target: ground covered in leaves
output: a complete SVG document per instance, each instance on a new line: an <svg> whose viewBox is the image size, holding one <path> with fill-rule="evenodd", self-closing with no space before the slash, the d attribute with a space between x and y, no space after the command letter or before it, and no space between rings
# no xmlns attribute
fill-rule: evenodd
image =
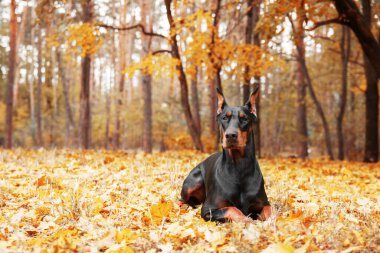
<svg viewBox="0 0 380 253"><path fill-rule="evenodd" d="M121 152L44 150L34 151L20 150L8 151L0 150L0 252L174 252L178 251L191 252L311 252L315 251L346 252L379 252L380 238L379 228L380 220L380 173L379 164L370 165L351 162L332 162L321 160L304 161L293 159L260 159L260 165L266 181L267 193L275 212L270 220L264 222L256 221L251 224L230 223L219 225L201 220L199 209L181 208L176 204L183 180L189 171L208 155L185 151L150 155Z"/></svg>

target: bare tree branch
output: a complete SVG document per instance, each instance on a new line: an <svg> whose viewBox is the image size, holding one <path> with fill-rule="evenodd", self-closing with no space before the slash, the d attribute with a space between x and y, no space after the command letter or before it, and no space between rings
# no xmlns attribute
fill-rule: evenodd
<svg viewBox="0 0 380 253"><path fill-rule="evenodd" d="M354 64L359 66L364 67L364 63L361 62L355 59L356 60L351 60L350 58L349 63ZM328 48L329 51L337 54L341 54L341 51L339 50L337 50L333 48Z"/></svg>
<svg viewBox="0 0 380 253"><path fill-rule="evenodd" d="M315 23L313 27L309 28L303 28L307 31L312 31L318 28L318 27L330 24L338 24L347 25L347 20L345 23L345 19L343 17L339 16L339 17L331 19L318 22Z"/></svg>
<svg viewBox="0 0 380 253"><path fill-rule="evenodd" d="M331 38L324 36L318 35L314 35L311 34L307 35L314 39L318 39L325 40L331 42L336 43L337 41Z"/></svg>
<svg viewBox="0 0 380 253"><path fill-rule="evenodd" d="M121 31L125 31L135 29L140 29L141 31L144 35L158 37L168 40L169 39L165 36L161 34L146 31L145 27L141 24L136 24L131 26L125 27L116 27L111 25L103 24L98 24L99 27L103 27L103 28L116 30Z"/></svg>
<svg viewBox="0 0 380 253"><path fill-rule="evenodd" d="M291 25L293 31L295 31L295 28L293 20L288 12L286 15Z"/></svg>
<svg viewBox="0 0 380 253"><path fill-rule="evenodd" d="M333 0L336 9L340 16L345 17L344 24L349 26L355 34L364 52L374 69L378 77L380 77L380 46L371 30L371 27L366 18L364 17L359 8L354 0Z"/></svg>
<svg viewBox="0 0 380 253"><path fill-rule="evenodd" d="M165 53L172 54L172 51L171 50L167 50L163 49L161 50L157 50L153 52L152 51L152 55L155 55Z"/></svg>
<svg viewBox="0 0 380 253"><path fill-rule="evenodd" d="M225 38L226 38L240 25L243 20L247 15L248 13L254 6L258 4L259 3L255 2L250 6L248 6L248 8L238 17L236 22L233 26L233 27L228 30L223 36ZM243 4L243 2L238 2L241 4Z"/></svg>

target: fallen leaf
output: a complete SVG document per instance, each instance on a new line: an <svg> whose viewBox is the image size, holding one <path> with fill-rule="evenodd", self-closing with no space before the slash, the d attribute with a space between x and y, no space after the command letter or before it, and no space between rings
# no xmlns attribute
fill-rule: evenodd
<svg viewBox="0 0 380 253"><path fill-rule="evenodd" d="M295 253L295 252L294 248L290 245L282 243L276 243L269 245L266 249L261 252L263 253Z"/></svg>
<svg viewBox="0 0 380 253"><path fill-rule="evenodd" d="M116 232L115 239L117 243L120 243L124 241L127 243L133 242L135 240L140 236L134 232L130 229L123 229L125 230L118 231Z"/></svg>
<svg viewBox="0 0 380 253"><path fill-rule="evenodd" d="M173 204L169 202L160 203L155 205L151 205L150 210L151 215L153 220L156 224L156 225L160 224L162 220L164 217L168 218L169 216L169 214L173 207Z"/></svg>
<svg viewBox="0 0 380 253"><path fill-rule="evenodd" d="M38 186L37 187L37 188L46 184L47 183L47 179L45 175L44 175L40 177L34 182L34 185Z"/></svg>

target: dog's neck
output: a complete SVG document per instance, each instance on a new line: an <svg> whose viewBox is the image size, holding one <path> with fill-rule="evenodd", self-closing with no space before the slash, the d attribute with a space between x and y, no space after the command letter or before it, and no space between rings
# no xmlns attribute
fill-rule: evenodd
<svg viewBox="0 0 380 253"><path fill-rule="evenodd" d="M248 159L254 161L255 159L255 151L254 138L253 131L249 129L249 133L247 143L245 147L244 148L236 149L223 149L223 155L226 159L227 160L232 160L235 162L237 162L242 159Z"/></svg>
<svg viewBox="0 0 380 253"><path fill-rule="evenodd" d="M238 149L228 149L227 151L229 156L235 161L239 160L243 158L244 158L245 154L245 148L242 148Z"/></svg>

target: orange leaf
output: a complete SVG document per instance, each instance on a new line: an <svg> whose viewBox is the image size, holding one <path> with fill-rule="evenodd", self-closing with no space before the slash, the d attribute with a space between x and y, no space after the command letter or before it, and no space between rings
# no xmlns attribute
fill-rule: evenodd
<svg viewBox="0 0 380 253"><path fill-rule="evenodd" d="M47 182L46 176L45 175L40 177L35 181L34 185L38 186L37 187L37 188L41 186L46 184Z"/></svg>

